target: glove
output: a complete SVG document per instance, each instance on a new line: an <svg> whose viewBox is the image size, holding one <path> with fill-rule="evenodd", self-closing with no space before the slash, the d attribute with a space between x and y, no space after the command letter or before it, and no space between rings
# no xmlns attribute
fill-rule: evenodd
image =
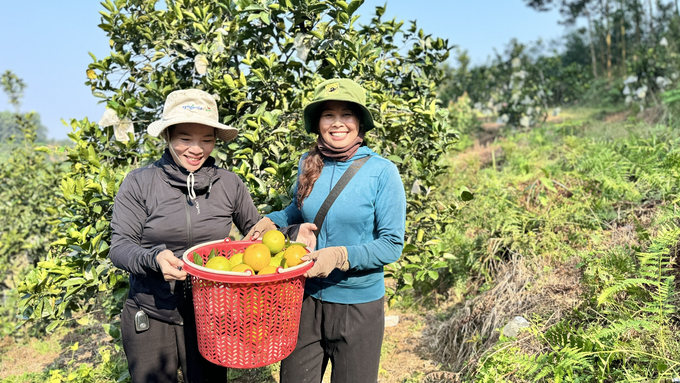
<svg viewBox="0 0 680 383"><path fill-rule="evenodd" d="M253 226L245 237L245 239L250 240L260 238L265 233L270 230L275 230L278 228L270 218L264 217Z"/></svg>
<svg viewBox="0 0 680 383"><path fill-rule="evenodd" d="M304 261L313 260L315 264L306 272L305 276L308 278L313 278L317 277L321 278L325 278L336 268L346 272L349 268L348 255L346 247L329 247L308 254L300 259Z"/></svg>

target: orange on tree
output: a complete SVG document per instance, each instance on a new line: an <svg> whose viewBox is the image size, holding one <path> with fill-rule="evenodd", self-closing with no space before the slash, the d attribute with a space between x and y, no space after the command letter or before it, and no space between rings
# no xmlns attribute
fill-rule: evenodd
<svg viewBox="0 0 680 383"><path fill-rule="evenodd" d="M286 263L288 267L296 266L302 263L301 258L307 254L306 250L303 246L299 245L290 245L284 253L284 258Z"/></svg>
<svg viewBox="0 0 680 383"><path fill-rule="evenodd" d="M255 272L252 267L251 267L244 263L242 263L235 266L231 269L231 271L236 272L245 272L250 269L251 275L255 275Z"/></svg>
<svg viewBox="0 0 680 383"><path fill-rule="evenodd" d="M270 230L265 233L262 238L262 243L270 249L270 254L276 254L280 252L284 248L286 240L284 234L277 230Z"/></svg>
<svg viewBox="0 0 680 383"><path fill-rule="evenodd" d="M211 269L225 271L231 271L232 267L230 261L228 260L224 257L220 256L217 256L212 258L206 263L205 267Z"/></svg>
<svg viewBox="0 0 680 383"><path fill-rule="evenodd" d="M243 263L251 266L253 270L258 271L265 267L269 265L271 258L271 254L268 247L260 243L254 243L247 247L244 253L243 258Z"/></svg>

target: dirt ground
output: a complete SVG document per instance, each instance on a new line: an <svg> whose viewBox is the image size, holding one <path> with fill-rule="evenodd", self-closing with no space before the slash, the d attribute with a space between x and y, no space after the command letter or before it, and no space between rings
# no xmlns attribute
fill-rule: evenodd
<svg viewBox="0 0 680 383"><path fill-rule="evenodd" d="M8 336L0 341L0 380L13 376L44 371L53 368L65 368L70 362L75 368L82 363L96 365L98 356L97 351L103 345L113 345L113 339L103 332L100 325L91 325L76 331L66 331L41 340L33 339L18 343ZM437 363L429 358L423 335L429 323L433 324L436 320L424 313L406 313L391 309L385 315L400 317L396 326L386 328L385 333L379 378L380 383L420 382L427 374L438 371ZM233 371L230 375L230 383L278 383L278 365L272 365L265 368ZM330 382L330 367L323 381L325 383ZM78 349L72 352L70 347L78 342Z"/></svg>

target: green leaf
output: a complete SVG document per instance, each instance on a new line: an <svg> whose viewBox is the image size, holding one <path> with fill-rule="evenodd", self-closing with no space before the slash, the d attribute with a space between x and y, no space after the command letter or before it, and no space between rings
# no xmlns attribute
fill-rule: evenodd
<svg viewBox="0 0 680 383"><path fill-rule="evenodd" d="M352 0L350 4L348 6L346 10L347 14L348 13L351 17L357 9L364 3L364 0Z"/></svg>
<svg viewBox="0 0 680 383"><path fill-rule="evenodd" d="M398 156L394 155L390 155L386 158L395 163L399 163L399 164L403 163L403 160Z"/></svg>
<svg viewBox="0 0 680 383"><path fill-rule="evenodd" d="M216 248L212 248L210 252L208 257L208 261L213 258L217 255Z"/></svg>
<svg viewBox="0 0 680 383"><path fill-rule="evenodd" d="M102 325L103 328L105 332L113 338L116 339L120 339L121 335L120 330L120 328L114 325L107 323Z"/></svg>
<svg viewBox="0 0 680 383"><path fill-rule="evenodd" d="M62 284L63 287L66 287L71 286L84 284L86 281L86 279L84 278L77 277L75 278L71 278L66 281L63 283Z"/></svg>
<svg viewBox="0 0 680 383"><path fill-rule="evenodd" d="M275 175L277 174L277 170L272 167L267 167L264 169L262 169L266 172L270 174Z"/></svg>
<svg viewBox="0 0 680 383"><path fill-rule="evenodd" d="M231 89L235 89L236 87L234 82L231 76L227 74L226 73L223 77L224 80L227 86Z"/></svg>
<svg viewBox="0 0 680 383"><path fill-rule="evenodd" d="M263 23L268 24L271 22L270 17L268 13L266 12L261 12L259 15L259 16Z"/></svg>
<svg viewBox="0 0 680 383"><path fill-rule="evenodd" d="M402 253L406 253L411 252L418 250L418 249L415 245L411 244L405 244L403 249L402 252Z"/></svg>
<svg viewBox="0 0 680 383"><path fill-rule="evenodd" d="M257 152L253 157L253 161L256 167L258 168L261 166L263 159L262 153Z"/></svg>
<svg viewBox="0 0 680 383"><path fill-rule="evenodd" d="M553 192L557 192L557 191L552 180L542 177L540 179L541 182L546 188L547 189Z"/></svg>
<svg viewBox="0 0 680 383"><path fill-rule="evenodd" d="M472 200L474 197L467 187L463 186L461 186L459 190L459 195L461 199L462 200L467 202L468 201Z"/></svg>
<svg viewBox="0 0 680 383"><path fill-rule="evenodd" d="M203 260L201 256L196 252L194 252L193 255L193 261L196 265L203 266Z"/></svg>
<svg viewBox="0 0 680 383"><path fill-rule="evenodd" d="M59 320L54 320L49 324L45 330L49 333L55 329L63 323L63 321Z"/></svg>
<svg viewBox="0 0 680 383"><path fill-rule="evenodd" d="M438 272L431 270L428 271L428 275L432 280L436 280L440 277L439 276Z"/></svg>

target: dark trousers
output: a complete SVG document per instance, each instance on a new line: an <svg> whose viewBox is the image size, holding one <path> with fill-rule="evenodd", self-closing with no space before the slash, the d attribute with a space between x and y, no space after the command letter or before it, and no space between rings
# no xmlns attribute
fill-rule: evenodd
<svg viewBox="0 0 680 383"><path fill-rule="evenodd" d="M126 303L121 316L121 327L123 346L128 362L128 366L132 383L174 383L178 381L178 368L181 368L184 382L189 383L217 382L222 383L227 382L227 369L209 362L201 356L198 350L196 327L193 318L185 321L184 325L176 325L149 318L149 329L142 332L137 332L134 324L134 316L138 309Z"/></svg>
<svg viewBox="0 0 680 383"><path fill-rule="evenodd" d="M384 298L371 302L359 304L342 304L323 302L306 295L303 302L297 345L293 353L281 362L280 383L321 383L328 361L332 363L331 383L376 383L378 378L380 355L384 331Z"/></svg>

